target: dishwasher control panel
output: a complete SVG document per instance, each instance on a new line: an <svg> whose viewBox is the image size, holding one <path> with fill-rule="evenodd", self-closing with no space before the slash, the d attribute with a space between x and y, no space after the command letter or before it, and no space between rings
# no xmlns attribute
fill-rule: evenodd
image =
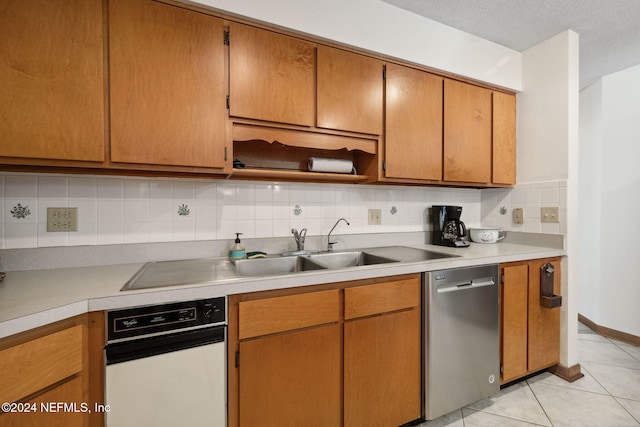
<svg viewBox="0 0 640 427"><path fill-rule="evenodd" d="M222 325L226 323L226 297L220 297L209 299L139 307L107 312L107 340L111 341L140 336L212 325Z"/></svg>

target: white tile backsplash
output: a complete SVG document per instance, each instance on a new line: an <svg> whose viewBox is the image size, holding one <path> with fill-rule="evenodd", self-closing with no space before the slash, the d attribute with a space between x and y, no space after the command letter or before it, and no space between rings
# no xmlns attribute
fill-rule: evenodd
<svg viewBox="0 0 640 427"><path fill-rule="evenodd" d="M292 228L308 228L308 236L325 236L339 217L345 217L352 225L340 224L333 233L337 235L346 234L424 231L429 229L428 209L431 205L450 204L463 206L463 219L468 226L496 226L508 230L561 233L566 231L566 182L531 183L511 189L475 189L337 184L273 183L242 181L120 177L68 176L62 175L3 173L0 177L0 248L32 248L46 246L102 245L128 243L209 240L232 240L235 232L242 232L244 238L290 237ZM48 206L78 207L79 227L77 232L63 233L46 233L46 210ZM539 224L539 207L555 205L560 207L561 224ZM525 225L517 226L511 224L511 210L515 207L525 207ZM381 209L382 225L368 225L368 209ZM31 213L24 218L18 218L10 213L19 204ZM503 216L500 212L501 206L507 210Z"/></svg>
<svg viewBox="0 0 640 427"><path fill-rule="evenodd" d="M38 189L37 185L38 179L36 175L18 174L13 175L5 175L5 184L4 197L9 198L37 198L38 194Z"/></svg>
<svg viewBox="0 0 640 427"><path fill-rule="evenodd" d="M497 227L509 231L515 231L537 233L566 234L566 212L567 200L566 181L562 181L550 181L522 184L510 189L490 189L482 190L481 210L482 226ZM540 219L540 207L559 207L560 223L542 223ZM516 208L524 208L524 224L512 224L512 211ZM504 215L499 211L504 206Z"/></svg>

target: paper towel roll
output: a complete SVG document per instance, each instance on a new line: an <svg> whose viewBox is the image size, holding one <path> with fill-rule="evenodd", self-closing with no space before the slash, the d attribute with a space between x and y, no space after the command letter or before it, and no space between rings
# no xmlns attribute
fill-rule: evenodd
<svg viewBox="0 0 640 427"><path fill-rule="evenodd" d="M348 174L352 173L353 169L353 162L350 160L340 159L322 158L312 157L309 158L308 167L309 171L316 172L322 172L339 173Z"/></svg>

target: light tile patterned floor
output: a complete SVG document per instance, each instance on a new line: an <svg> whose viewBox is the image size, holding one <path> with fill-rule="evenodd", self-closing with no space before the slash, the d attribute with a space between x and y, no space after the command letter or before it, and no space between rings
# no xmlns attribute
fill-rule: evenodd
<svg viewBox="0 0 640 427"><path fill-rule="evenodd" d="M422 424L418 427L518 427L522 426L571 427L625 427L640 426L640 348L600 336L585 326L579 324L578 358L584 377L571 384L549 373L544 373L506 388L495 395L434 420Z"/></svg>

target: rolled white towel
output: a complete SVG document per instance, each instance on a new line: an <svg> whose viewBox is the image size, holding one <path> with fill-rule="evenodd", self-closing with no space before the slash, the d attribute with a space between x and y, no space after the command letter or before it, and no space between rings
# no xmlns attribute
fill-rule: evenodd
<svg viewBox="0 0 640 427"><path fill-rule="evenodd" d="M309 171L316 172L320 172L339 173L348 174L353 173L354 168L352 160L327 158L309 157L308 167Z"/></svg>

